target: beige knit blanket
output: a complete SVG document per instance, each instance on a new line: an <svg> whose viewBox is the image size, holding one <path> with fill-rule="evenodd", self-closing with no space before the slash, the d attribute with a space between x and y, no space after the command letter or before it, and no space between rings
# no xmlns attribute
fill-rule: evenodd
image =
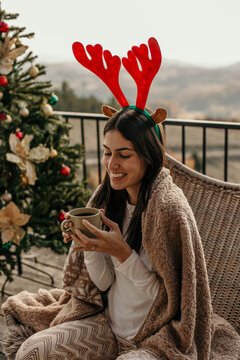
<svg viewBox="0 0 240 360"><path fill-rule="evenodd" d="M192 211L181 190L173 184L170 174L167 169L162 169L153 185L152 192L146 211L142 214L142 242L152 266L158 275L160 286L159 292L149 313L134 339L140 346L153 354L160 360L240 360L240 337L230 324L212 313L211 299L205 262L201 241ZM65 290L54 289L49 292L41 289L37 294L31 294L24 292L9 298L2 307L4 313L9 310L17 320L32 327L37 331L63 322L81 318L95 313L103 309L102 295L91 281L84 263L83 254L70 250L64 269L63 281Z"/></svg>
<svg viewBox="0 0 240 360"><path fill-rule="evenodd" d="M96 305L92 305L92 312L87 303L70 295L64 289L50 289L52 290L39 289L37 293L31 293L27 291L23 291L16 295L9 297L6 302L2 306L3 313L9 312L22 324L32 327L37 332L58 324L73 320L80 318L79 314L86 308L85 316L99 312L100 307Z"/></svg>

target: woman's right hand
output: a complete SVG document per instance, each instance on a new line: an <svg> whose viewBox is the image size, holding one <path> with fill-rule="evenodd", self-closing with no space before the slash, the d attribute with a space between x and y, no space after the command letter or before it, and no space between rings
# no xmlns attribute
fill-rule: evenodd
<svg viewBox="0 0 240 360"><path fill-rule="evenodd" d="M63 241L63 242L67 244L68 242L72 240L72 236L71 234L67 234L63 232L62 231ZM68 219L70 217L68 212L66 212L64 216L65 219ZM69 222L69 224L68 224L70 228L71 228L73 224L71 223L73 222Z"/></svg>

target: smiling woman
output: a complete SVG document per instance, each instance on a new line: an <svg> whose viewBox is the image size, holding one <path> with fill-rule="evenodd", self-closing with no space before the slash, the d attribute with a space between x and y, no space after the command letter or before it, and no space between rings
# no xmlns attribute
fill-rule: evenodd
<svg viewBox="0 0 240 360"><path fill-rule="evenodd" d="M154 128L144 115L133 109L129 109L120 111L109 119L104 128L104 144L105 150L103 156L103 163L107 170L101 188L94 201L94 206L99 207L104 198L107 199L105 215L122 227L126 205L126 201L130 204L136 206L132 220L129 225L128 234L128 242L138 253L140 249L141 239L141 215L145 208L150 194L151 187L164 162L164 147L165 145L162 125L159 126L162 141L158 141Z"/></svg>
<svg viewBox="0 0 240 360"><path fill-rule="evenodd" d="M166 111L160 107L153 113L145 108L149 88L161 62L161 52L156 39L150 38L148 42L151 53L149 60L147 45L134 46L123 61L124 66L136 81L138 90L136 105L129 105L118 83L121 60L99 45L87 45L90 60L82 43L74 43L73 48L77 60L104 80L118 100L122 108L119 112L103 105L103 112L109 118L104 129L104 149L103 162L106 168L106 174L102 184L96 189L87 206L101 209L102 228L98 229L85 220L84 225L96 236L90 239L78 229L71 235L62 234L65 242L73 240L63 271L63 281L66 292L58 292L58 298L53 300L53 293L15 297L3 306L5 313L11 309L18 321L33 327L36 333L23 342L16 355L16 360L38 358L42 360L50 359L115 360L196 360L216 360L239 360L240 340L236 330L222 318L212 313L211 297L203 249L195 218L188 202L181 189L174 184L169 170L164 167L164 137L161 123L166 117ZM38 301L45 318L37 316L34 311L15 311L19 298L25 304L24 310ZM138 68L137 59L141 62L142 70ZM103 64L103 55L107 65L106 69Z"/></svg>

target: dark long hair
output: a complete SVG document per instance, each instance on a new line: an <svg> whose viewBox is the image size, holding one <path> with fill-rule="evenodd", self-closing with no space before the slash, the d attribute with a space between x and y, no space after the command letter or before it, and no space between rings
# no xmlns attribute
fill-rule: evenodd
<svg viewBox="0 0 240 360"><path fill-rule="evenodd" d="M161 139L159 140L151 123L144 115L133 109L124 109L112 116L107 122L104 128L104 136L109 130L117 129L127 140L131 141L134 146L135 151L147 162L147 168L142 180L135 209L127 231L127 242L138 254L140 250L142 238L141 229L141 213L145 210L150 194L153 182L164 164L164 155L165 145L163 129L160 124L160 129ZM114 190L110 185L110 181L108 173L106 172L104 179L98 192L93 200L92 206L99 208L101 207L105 208L105 215L113 221L119 224L120 229L122 230L124 215L128 198L128 194L126 189L120 190Z"/></svg>

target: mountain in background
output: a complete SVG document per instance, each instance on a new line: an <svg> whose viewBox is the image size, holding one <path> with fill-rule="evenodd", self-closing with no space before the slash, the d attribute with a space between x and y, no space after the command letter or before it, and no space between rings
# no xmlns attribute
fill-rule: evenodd
<svg viewBox="0 0 240 360"><path fill-rule="evenodd" d="M236 121L240 121L240 62L230 66L214 68L207 68L194 66L184 63L171 60L165 60L151 87L148 104L148 107L154 109L160 106L167 108L168 112L168 117L174 117L194 119L201 119L205 118ZM77 96L84 97L94 96L104 102L111 98L112 95L106 86L93 74L81 66L76 61L71 63L66 63L46 64L47 68L47 78L51 80L55 89L59 89L63 81L66 81ZM136 87L134 81L127 72L123 69L120 75L120 85L130 104L134 104L136 96Z"/></svg>

